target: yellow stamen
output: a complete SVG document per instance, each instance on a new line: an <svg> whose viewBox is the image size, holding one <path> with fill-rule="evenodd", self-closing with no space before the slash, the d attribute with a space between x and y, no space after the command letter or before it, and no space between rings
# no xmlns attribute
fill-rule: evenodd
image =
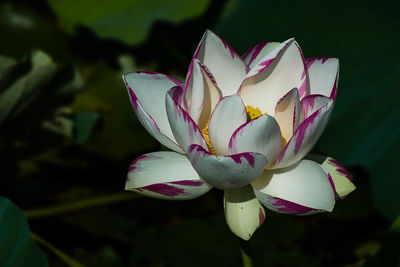
<svg viewBox="0 0 400 267"><path fill-rule="evenodd" d="M255 107L248 105L246 106L247 120L248 121L250 121L254 119L259 117L264 114L265 115L267 115L267 113L262 113L260 109L257 107Z"/></svg>
<svg viewBox="0 0 400 267"><path fill-rule="evenodd" d="M202 133L206 141L207 145L209 149L209 152L214 155L216 155L216 153L211 143L208 133L208 122L206 126L202 131Z"/></svg>

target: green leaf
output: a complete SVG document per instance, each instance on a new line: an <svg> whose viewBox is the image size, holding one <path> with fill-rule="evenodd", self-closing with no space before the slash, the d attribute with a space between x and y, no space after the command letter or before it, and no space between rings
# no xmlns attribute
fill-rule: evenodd
<svg viewBox="0 0 400 267"><path fill-rule="evenodd" d="M11 266L16 267L21 266L48 266L46 258L31 237L28 224L22 211L8 199L0 197L0 261L2 266Z"/></svg>
<svg viewBox="0 0 400 267"><path fill-rule="evenodd" d="M120 39L130 44L135 44L144 40L151 25L157 20L167 20L176 23L180 22L186 19L200 15L207 7L209 0L192 1L176 0L167 1L159 0L137 1L127 0L101 1L90 1L48 0L49 3L59 17L66 29L71 33L74 27L80 24L88 27L101 37L106 38Z"/></svg>

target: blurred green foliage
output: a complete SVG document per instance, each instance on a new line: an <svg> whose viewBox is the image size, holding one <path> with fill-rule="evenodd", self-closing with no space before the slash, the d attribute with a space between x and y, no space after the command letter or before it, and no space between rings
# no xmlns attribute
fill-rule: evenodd
<svg viewBox="0 0 400 267"><path fill-rule="evenodd" d="M339 57L341 69L337 103L331 120L317 147L346 165L352 175L357 188L345 201L338 201L333 213L301 218L267 212L265 224L256 232L251 241L256 266L398 266L398 221L389 230L391 223L400 213L400 181L395 168L399 159L400 121L398 67L400 37L397 33L399 24L396 10L374 1L304 2L267 2L259 0L195 1L38 1L17 0L0 3L0 33L3 37L0 52L0 194L11 199L23 209L51 266L64 266L78 263L88 266L239 266L240 258L235 237L230 233L223 216L222 192L215 190L196 200L184 202L168 202L138 197L132 193L123 194L126 171L131 161L140 154L163 149L143 128L135 116L121 78L122 73L144 69L163 72L182 79L198 42L206 28L211 28L240 53L262 40L281 41L294 36L301 46L306 57ZM2 216L0 220L0 236L12 221ZM7 209L14 210L16 219L23 221L13 205L8 204ZM17 229L29 232L25 224ZM35 261L39 267L43 259L39 257ZM30 246L37 248L29 237ZM0 247L5 243L0 237Z"/></svg>
<svg viewBox="0 0 400 267"><path fill-rule="evenodd" d="M161 0L150 0L146 1L134 0L114 0L110 6L110 1L96 1L92 0L86 1L48 0L50 4L66 29L70 33L76 25L84 25L88 27L98 35L103 38L111 38L121 40L131 44L137 44L145 39L147 32L153 23L158 20L166 20L177 23L189 18L197 16L203 13L207 6L209 0L193 1L191 2L180 0L165 1Z"/></svg>

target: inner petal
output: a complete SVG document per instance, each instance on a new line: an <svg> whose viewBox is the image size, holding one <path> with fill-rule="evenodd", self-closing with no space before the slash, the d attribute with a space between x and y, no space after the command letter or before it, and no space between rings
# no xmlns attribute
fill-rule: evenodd
<svg viewBox="0 0 400 267"><path fill-rule="evenodd" d="M247 118L247 122L257 118L263 115L268 115L265 111L264 113L259 109L261 108L250 106L252 105L247 105L246 108ZM287 142L285 137L284 136L281 125L280 124L280 128L282 135L282 149L286 144ZM278 122L279 124L279 121Z"/></svg>

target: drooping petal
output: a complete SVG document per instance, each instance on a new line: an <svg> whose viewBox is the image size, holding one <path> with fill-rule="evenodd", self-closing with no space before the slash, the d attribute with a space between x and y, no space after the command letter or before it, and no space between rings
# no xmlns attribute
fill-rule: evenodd
<svg viewBox="0 0 400 267"><path fill-rule="evenodd" d="M229 141L229 154L234 154L246 152L256 152L264 155L267 161L267 165L273 162L278 154L282 146L281 132L278 123L272 116L267 115L263 115L244 124L237 129L235 131Z"/></svg>
<svg viewBox="0 0 400 267"><path fill-rule="evenodd" d="M147 72L133 72L123 75L123 78L128 91L132 105L141 123L150 134L162 144L175 151L182 153L182 151L176 142L169 125L165 108L165 95L170 88L174 86L182 86L181 82L169 76L157 73Z"/></svg>
<svg viewBox="0 0 400 267"><path fill-rule="evenodd" d="M189 158L194 168L204 180L213 186L220 189L228 189L241 187L250 183L259 177L263 171L263 170L266 165L266 160L264 156L258 153L254 153L250 152L237 154L228 156L216 156L211 154L199 145L192 145L189 149Z"/></svg>
<svg viewBox="0 0 400 267"><path fill-rule="evenodd" d="M212 112L217 104L221 99L221 94L219 89L214 78L207 68L198 60L194 58L193 67L193 72L187 86L186 96L186 100L188 108L188 113L198 125L200 129L205 128L208 121Z"/></svg>
<svg viewBox="0 0 400 267"><path fill-rule="evenodd" d="M218 86L220 89L223 96L231 95L236 93L243 79L246 75L248 68L239 55L222 39L209 30L207 30L204 35L195 53L194 58L196 58L207 67L215 78Z"/></svg>
<svg viewBox="0 0 400 267"><path fill-rule="evenodd" d="M224 190L224 205L225 215L226 221L229 227L234 234L245 240L249 240L252 236L255 231L263 224L265 217L265 212L263 207L255 196L252 187L249 185L240 188Z"/></svg>
<svg viewBox="0 0 400 267"><path fill-rule="evenodd" d="M276 170L265 170L260 178L254 181L252 184L255 194L262 204L272 210L283 213L295 215L306 215L326 211L332 211L335 203L335 195L328 175L324 169L318 163L308 160L303 160L298 163L287 168Z"/></svg>
<svg viewBox="0 0 400 267"><path fill-rule="evenodd" d="M254 107L258 107L262 112L266 112L268 114L274 114L275 107L279 100L294 88L300 89L306 80L308 75L303 75L305 71L305 63L304 63L301 51L297 44L293 39L289 39L276 47L263 58L258 65L252 68L247 75L238 93L241 95L246 106L250 105Z"/></svg>
<svg viewBox="0 0 400 267"><path fill-rule="evenodd" d="M334 100L336 99L338 78L339 72L339 60L336 58L308 58L304 60L307 61L306 62L310 85L310 94L318 94L326 96L331 98Z"/></svg>
<svg viewBox="0 0 400 267"><path fill-rule="evenodd" d="M250 69L257 65L265 56L280 44L279 42L262 42L246 51L242 58L247 65L248 65Z"/></svg>
<svg viewBox="0 0 400 267"><path fill-rule="evenodd" d="M314 153L307 154L307 158L318 163L329 173L332 179L336 193L337 198L341 199L346 197L349 193L353 192L356 188L352 181L350 175L347 171L339 162L332 158L328 156Z"/></svg>
<svg viewBox="0 0 400 267"><path fill-rule="evenodd" d="M173 87L167 94L165 98L166 108L168 119L174 136L183 151L187 152L188 147L193 144L198 144L203 147L207 149L207 144L200 130L197 125L185 110L178 104L176 95L180 95L184 90L180 87Z"/></svg>
<svg viewBox="0 0 400 267"><path fill-rule="evenodd" d="M229 151L228 144L229 146L229 141L232 135L237 128L246 122L247 116L246 109L242 101L240 96L235 94L230 96L224 97L217 105L211 116L208 128L208 132L210 139L211 143L215 150L218 155L228 155Z"/></svg>
<svg viewBox="0 0 400 267"><path fill-rule="evenodd" d="M135 191L147 196L163 199L174 200L183 200L196 198L208 192L212 187L201 179L190 163L186 156L173 152L161 151L163 152L155 152L143 155L134 160L130 166L126 183L125 189Z"/></svg>
<svg viewBox="0 0 400 267"><path fill-rule="evenodd" d="M306 118L307 118L315 112L324 106L328 104L331 100L330 98L322 95L308 95L301 100L300 107L300 124Z"/></svg>
<svg viewBox="0 0 400 267"><path fill-rule="evenodd" d="M305 156L309 153L318 140L322 134L324 129L328 122L333 109L333 102L331 99L330 102L315 112L303 121L297 128L292 137L285 146L280 153L277 159L272 167L274 169L287 167L301 160Z"/></svg>
<svg viewBox="0 0 400 267"><path fill-rule="evenodd" d="M280 126L283 138L287 141L293 136L293 133L297 127L299 123L300 117L300 101L298 93L298 90L295 88L290 91L281 99L280 99L275 108L275 118Z"/></svg>

